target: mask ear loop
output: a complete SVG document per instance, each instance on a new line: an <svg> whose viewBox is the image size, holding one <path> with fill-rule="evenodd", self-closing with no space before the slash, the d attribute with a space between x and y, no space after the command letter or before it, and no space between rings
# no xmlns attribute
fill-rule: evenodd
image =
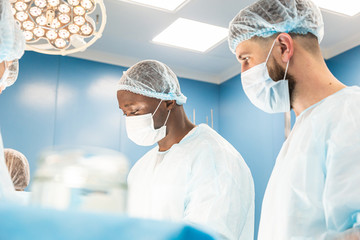
<svg viewBox="0 0 360 240"><path fill-rule="evenodd" d="M265 62L267 65L268 60L273 49L276 41L276 39L275 39L269 52ZM286 77L289 65L290 59L287 63L284 76L283 80L286 80Z"/></svg>
<svg viewBox="0 0 360 240"><path fill-rule="evenodd" d="M163 101L164 100L161 100L158 105L156 109L155 110L152 115L154 116L158 109L159 109L160 105Z"/></svg>
<svg viewBox="0 0 360 240"><path fill-rule="evenodd" d="M288 70L290 59L289 60L287 63L285 71L284 78L283 80L286 80L286 77Z"/></svg>
<svg viewBox="0 0 360 240"><path fill-rule="evenodd" d="M171 112L171 110L169 110L167 117L163 126L165 126L167 122Z"/></svg>
<svg viewBox="0 0 360 240"><path fill-rule="evenodd" d="M265 62L267 65L268 60L273 49L276 41L276 38L273 42L272 46L269 52Z"/></svg>
<svg viewBox="0 0 360 240"><path fill-rule="evenodd" d="M171 112L171 110L169 110L167 117L163 126L165 126L167 122ZM160 106L160 105L163 101L162 99L154 112L153 115L154 116Z"/></svg>

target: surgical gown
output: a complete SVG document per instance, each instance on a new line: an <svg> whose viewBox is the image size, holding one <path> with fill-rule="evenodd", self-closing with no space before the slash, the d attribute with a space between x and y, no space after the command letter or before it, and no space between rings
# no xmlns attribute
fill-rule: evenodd
<svg viewBox="0 0 360 240"><path fill-rule="evenodd" d="M263 202L258 240L313 240L332 239L345 230L357 226L360 222L360 87L347 87L326 98L302 112L298 117L291 133L281 149L267 187Z"/></svg>
<svg viewBox="0 0 360 240"><path fill-rule="evenodd" d="M128 177L129 191L129 215L136 217L149 218L176 221L184 221L188 223L207 227L220 235L219 239L244 240L253 239L254 211L254 188L252 176L245 162L235 148L217 133L205 124L201 124L189 132L179 143L174 145L167 152L159 152L157 147L153 148L138 161L131 170Z"/></svg>

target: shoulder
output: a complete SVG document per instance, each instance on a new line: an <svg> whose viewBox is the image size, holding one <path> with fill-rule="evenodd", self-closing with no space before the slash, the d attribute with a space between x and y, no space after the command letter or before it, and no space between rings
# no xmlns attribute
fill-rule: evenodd
<svg viewBox="0 0 360 240"><path fill-rule="evenodd" d="M319 127L322 129L330 128L333 129L337 127L338 123L344 123L349 122L356 121L360 120L360 87L347 87L326 98L320 102L317 106L313 108L307 118L311 121L314 127Z"/></svg>
<svg viewBox="0 0 360 240"><path fill-rule="evenodd" d="M323 111L321 112L326 112L331 113L335 115L339 115L339 113L346 111L348 111L350 107L353 111L360 108L360 87L354 87L356 86L352 87L347 87L334 94L330 96L321 105L323 105Z"/></svg>
<svg viewBox="0 0 360 240"><path fill-rule="evenodd" d="M250 172L240 153L226 140L215 131L205 124L198 125L198 132L192 141L192 143L188 142L195 149L187 154L193 154L192 169L201 168L212 169L216 169L220 172L223 171L230 172L234 172L238 171L238 173L245 171Z"/></svg>
<svg viewBox="0 0 360 240"><path fill-rule="evenodd" d="M199 146L204 147L207 151L208 152L215 152L220 154L231 155L241 158L241 156L239 152L225 139L218 133L214 130L205 124L201 124L200 126L199 124L199 133L197 137L198 137ZM208 147L211 146L211 148L207 148L205 147ZM200 151L203 149L199 149Z"/></svg>

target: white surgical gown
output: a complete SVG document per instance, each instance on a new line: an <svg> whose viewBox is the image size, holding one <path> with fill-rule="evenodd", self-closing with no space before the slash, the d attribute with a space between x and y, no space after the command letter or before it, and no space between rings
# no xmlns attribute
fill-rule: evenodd
<svg viewBox="0 0 360 240"><path fill-rule="evenodd" d="M296 122L289 137L283 146L276 161L275 166L267 187L263 202L258 240L312 240L331 239L338 234L360 223L360 87L347 87L328 97L307 109L297 117Z"/></svg>
<svg viewBox="0 0 360 240"><path fill-rule="evenodd" d="M187 222L201 225L209 228L221 235L221 239L242 240L253 240L254 210L254 189L252 176L245 162L235 148L217 133L205 124L201 124L189 132L179 143L174 145L167 152L158 152L158 147L153 148L138 161L131 170L128 178L129 188L129 215L138 217Z"/></svg>

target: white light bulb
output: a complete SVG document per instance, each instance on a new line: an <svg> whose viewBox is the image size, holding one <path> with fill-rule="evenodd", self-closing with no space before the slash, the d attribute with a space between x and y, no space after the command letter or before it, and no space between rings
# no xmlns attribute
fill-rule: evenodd
<svg viewBox="0 0 360 240"><path fill-rule="evenodd" d="M78 26L74 24L70 24L68 27L69 32L73 33L73 34L77 33L80 29L79 26Z"/></svg>
<svg viewBox="0 0 360 240"><path fill-rule="evenodd" d="M66 45L66 41L63 39L58 38L58 39L55 40L55 43L56 47L60 48L64 48Z"/></svg>
<svg viewBox="0 0 360 240"><path fill-rule="evenodd" d="M85 19L84 18L80 16L76 16L74 19L75 24L79 25L80 26L84 24L85 23Z"/></svg>
<svg viewBox="0 0 360 240"><path fill-rule="evenodd" d="M41 8L42 8L46 7L47 3L46 0L35 0L35 5Z"/></svg>
<svg viewBox="0 0 360 240"><path fill-rule="evenodd" d="M50 40L53 40L57 38L57 33L55 31L51 30L50 30L46 33L46 37Z"/></svg>
<svg viewBox="0 0 360 240"><path fill-rule="evenodd" d="M41 16L42 10L40 8L36 7L31 7L30 10L30 14L35 17L39 16L40 14Z"/></svg>
<svg viewBox="0 0 360 240"><path fill-rule="evenodd" d="M60 27L61 25L61 23L56 19L54 19L50 25L51 28L56 29Z"/></svg>
<svg viewBox="0 0 360 240"><path fill-rule="evenodd" d="M79 5L79 0L68 0L68 2L70 5L75 6Z"/></svg>
<svg viewBox="0 0 360 240"><path fill-rule="evenodd" d="M44 16L40 16L36 18L36 21L38 25L43 26L45 25L47 21L45 17Z"/></svg>
<svg viewBox="0 0 360 240"><path fill-rule="evenodd" d="M26 31L24 32L25 40L29 41L33 39L33 33L29 31Z"/></svg>
<svg viewBox="0 0 360 240"><path fill-rule="evenodd" d="M60 37L65 39L69 38L70 34L69 31L65 30L66 29L61 29L58 34Z"/></svg>
<svg viewBox="0 0 360 240"><path fill-rule="evenodd" d="M17 13L16 14L16 19L17 19L22 22L23 21L27 20L28 16L29 15L24 12L19 12Z"/></svg>
<svg viewBox="0 0 360 240"><path fill-rule="evenodd" d="M45 30L41 28L37 27L39 28L35 28L33 31L34 35L38 37L43 37L45 34Z"/></svg>
<svg viewBox="0 0 360 240"><path fill-rule="evenodd" d="M66 24L70 22L70 17L66 14L60 14L58 18L61 23Z"/></svg>
<svg viewBox="0 0 360 240"><path fill-rule="evenodd" d="M60 2L58 1L60 0L47 0L49 5L54 7L58 6Z"/></svg>
<svg viewBox="0 0 360 240"><path fill-rule="evenodd" d="M19 11L25 11L27 8L27 4L23 2L17 2L15 5L15 9Z"/></svg>
<svg viewBox="0 0 360 240"><path fill-rule="evenodd" d="M26 21L24 22L23 23L23 27L24 29L29 31L33 29L35 26L35 24L31 21Z"/></svg>
<svg viewBox="0 0 360 240"><path fill-rule="evenodd" d="M81 2L81 6L88 10L92 8L93 6L93 5L92 1L88 0L82 0Z"/></svg>
<svg viewBox="0 0 360 240"><path fill-rule="evenodd" d="M62 13L69 13L70 11L70 7L65 4L61 4L58 8L58 10Z"/></svg>
<svg viewBox="0 0 360 240"><path fill-rule="evenodd" d="M87 25L83 25L81 28L81 32L86 35L90 35L91 34L93 30L91 26Z"/></svg>
<svg viewBox="0 0 360 240"><path fill-rule="evenodd" d="M79 6L78 6L74 8L74 13L77 15L81 15L85 14L85 9L83 7Z"/></svg>

